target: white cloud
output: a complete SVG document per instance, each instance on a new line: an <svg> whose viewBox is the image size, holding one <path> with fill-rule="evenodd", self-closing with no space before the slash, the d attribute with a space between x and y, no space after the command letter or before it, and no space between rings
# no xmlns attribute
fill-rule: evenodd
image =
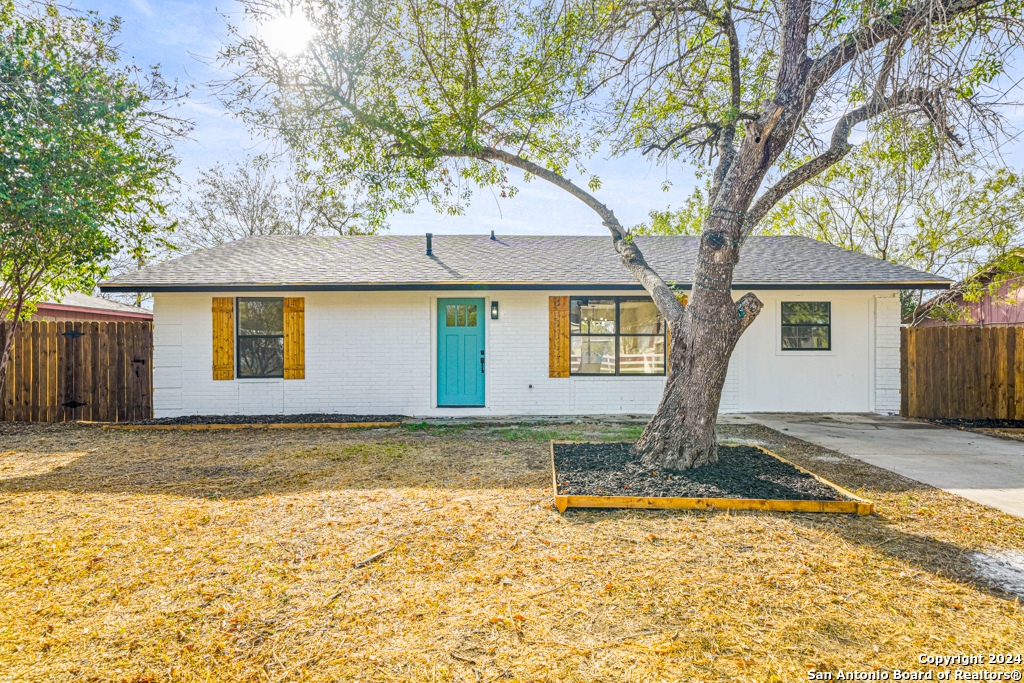
<svg viewBox="0 0 1024 683"><path fill-rule="evenodd" d="M131 0L131 4L139 11L148 16L153 16L153 11L147 0Z"/></svg>

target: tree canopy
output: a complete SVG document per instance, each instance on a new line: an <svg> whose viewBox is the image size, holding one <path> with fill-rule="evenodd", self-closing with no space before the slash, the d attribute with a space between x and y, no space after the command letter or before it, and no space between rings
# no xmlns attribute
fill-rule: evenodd
<svg viewBox="0 0 1024 683"><path fill-rule="evenodd" d="M174 247L183 254L251 236L268 235L335 235L372 234L374 228L367 226L358 203L341 193L321 189L316 183L303 179L299 173L288 173L283 179L262 159L249 158L232 166L218 164L201 172L195 182L185 184L180 197L172 209L178 224L173 237Z"/></svg>
<svg viewBox="0 0 1024 683"><path fill-rule="evenodd" d="M175 160L167 139L182 133L185 125L155 108L159 97L170 93L157 73L144 74L131 65L124 66L114 46L118 23L105 23L94 15L70 15L48 3L37 14L6 1L0 5L0 273L0 320L22 317L35 298L72 289L90 289L104 271L106 259L131 240L132 247L144 250L164 209L159 197L172 176ZM0 366L0 377L9 352L6 347Z"/></svg>
<svg viewBox="0 0 1024 683"><path fill-rule="evenodd" d="M974 276L991 264L1006 261L1007 256L1024 247L1024 177L1006 167L977 163L972 158L936 165L933 146L928 136L920 135L908 145L894 146L882 130L838 163L793 192L771 212L765 222L767 229L788 234L799 234L890 261L948 277L956 283L952 289L972 301L997 288L1005 281L1023 273L1007 267L981 287ZM919 322L918 309L922 302L922 290L903 292L904 316L908 322Z"/></svg>
<svg viewBox="0 0 1024 683"><path fill-rule="evenodd" d="M308 49L294 57L272 51L258 35L235 27L233 43L222 53L223 66L237 69L224 85L226 102L250 124L280 138L324 185L354 179L385 211L407 209L424 198L441 211L459 212L476 186L497 186L503 196L516 193L509 168L549 181L594 211L624 264L649 293L672 329L672 355L662 404L636 447L649 465L691 467L717 458L713 426L729 357L739 337L762 309L754 293L732 299L732 275L745 239L780 200L848 155L853 128L885 116L899 136L928 128L940 153L946 148L991 139L1000 132L1000 78L1009 73L1021 46L1021 0L897 0L883 4L797 0L736 5L730 0L631 1L581 0L309 0L293 4L316 30ZM616 154L637 150L694 164L710 184L691 298L685 308L645 258L611 209L597 198L601 181L586 173L585 162L604 143ZM264 0L244 0L248 16L258 23L279 15L278 5ZM772 172L779 177L765 190L761 187Z"/></svg>

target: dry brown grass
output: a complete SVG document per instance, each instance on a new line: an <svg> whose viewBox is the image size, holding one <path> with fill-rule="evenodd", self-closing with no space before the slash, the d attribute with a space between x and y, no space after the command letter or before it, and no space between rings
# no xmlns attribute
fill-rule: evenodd
<svg viewBox="0 0 1024 683"><path fill-rule="evenodd" d="M547 681L805 681L807 669L915 669L917 654L1024 652L1024 617L1015 599L972 583L964 551L992 546L1024 550L1021 521L758 427L726 429L726 436L751 439L876 501L882 514L867 518L802 514L616 511L556 513L551 509L546 438L620 438L623 431L594 425L503 431L492 429L263 432L105 432L89 426L2 426L0 435L0 681ZM375 562L354 566L386 549Z"/></svg>

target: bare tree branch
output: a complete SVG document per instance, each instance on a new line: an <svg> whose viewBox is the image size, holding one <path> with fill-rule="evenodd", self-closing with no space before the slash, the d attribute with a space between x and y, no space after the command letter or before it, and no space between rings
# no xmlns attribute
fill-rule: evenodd
<svg viewBox="0 0 1024 683"><path fill-rule="evenodd" d="M433 154L455 158L462 157L501 162L548 181L581 201L598 214L603 224L611 233L615 249L624 264L651 295L659 308L669 321L677 321L683 318L685 310L670 287L648 264L632 238L620 224L614 212L588 192L560 174L507 151L491 148L434 150Z"/></svg>
<svg viewBox="0 0 1024 683"><path fill-rule="evenodd" d="M738 116L742 103L742 87L740 71L740 45L729 3L725 9L721 21L729 43L730 104L732 116ZM717 197L727 173L731 167L735 157L735 150L734 143L736 131L735 117L723 127L720 135L718 148L719 162L713 175L713 180L709 202L713 204Z"/></svg>
<svg viewBox="0 0 1024 683"><path fill-rule="evenodd" d="M884 42L896 37L908 37L924 23L948 24L958 17L991 1L987 0L948 0L937 2L933 0L922 0L913 6L881 17L862 29L850 34L820 57L814 60L807 83L808 91L815 92L841 69L859 55Z"/></svg>
<svg viewBox="0 0 1024 683"><path fill-rule="evenodd" d="M761 196L748 212L744 227L744 236L748 235L764 217L771 208L794 189L817 175L843 158L853 147L849 143L849 138L854 126L882 114L907 105L926 106L934 98L939 96L938 91L920 88L902 91L890 97L864 105L845 114L839 121L833 130L830 146L826 151L795 169L787 174Z"/></svg>

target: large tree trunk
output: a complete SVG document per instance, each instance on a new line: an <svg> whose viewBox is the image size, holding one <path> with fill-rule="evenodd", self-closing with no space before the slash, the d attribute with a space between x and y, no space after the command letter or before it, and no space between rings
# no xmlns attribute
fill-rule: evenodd
<svg viewBox="0 0 1024 683"><path fill-rule="evenodd" d="M634 448L646 466L682 470L717 462L717 442L714 431L721 395L731 355L742 332L760 311L762 304L753 294L748 294L735 304L731 301L718 310L731 311L733 318L694 318L688 309L687 319L670 327L673 342L665 391L658 409Z"/></svg>
<svg viewBox="0 0 1024 683"><path fill-rule="evenodd" d="M658 409L633 450L647 467L684 470L717 461L718 451L714 428L730 357L741 334L752 322L762 308L761 302L751 293L734 302L731 295L732 274L739 257L741 238L742 212L716 207L705 222L693 279L692 297L681 320L670 323L672 345L665 391Z"/></svg>
<svg viewBox="0 0 1024 683"><path fill-rule="evenodd" d="M690 302L681 316L670 322L673 346L666 389L658 410L633 449L645 465L652 468L687 469L717 462L718 448L714 430L721 394L731 355L739 338L760 312L763 303L751 292L734 302L732 296L733 275L743 241L753 226L747 212L764 176L778 152L768 148L773 145L770 135L782 118L788 136L799 117L791 113L784 119L785 107L770 101L759 121L747 123L743 142L738 152L723 154L721 181L712 191L710 212L703 224L693 276Z"/></svg>

